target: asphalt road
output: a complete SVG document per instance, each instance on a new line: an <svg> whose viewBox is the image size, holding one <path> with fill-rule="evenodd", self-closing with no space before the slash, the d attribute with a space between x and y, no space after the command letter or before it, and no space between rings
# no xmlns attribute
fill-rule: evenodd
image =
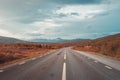
<svg viewBox="0 0 120 80"><path fill-rule="evenodd" d="M16 65L2 69L0 69L0 80L120 80L120 71L108 66L107 64L102 64L104 63L99 62L80 54L69 48L64 48L55 52L41 56L30 59L31 60L21 62L16 64Z"/></svg>

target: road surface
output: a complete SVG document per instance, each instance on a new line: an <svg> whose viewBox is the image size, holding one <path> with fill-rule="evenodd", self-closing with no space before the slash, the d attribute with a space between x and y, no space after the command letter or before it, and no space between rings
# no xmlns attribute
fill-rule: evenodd
<svg viewBox="0 0 120 80"><path fill-rule="evenodd" d="M0 70L0 80L120 80L120 71L111 67L106 64L104 64L88 57L80 54L73 50L69 48L64 48L59 50L58 50L55 52L41 56L33 58L27 61L23 61L14 65L10 67L2 68Z"/></svg>

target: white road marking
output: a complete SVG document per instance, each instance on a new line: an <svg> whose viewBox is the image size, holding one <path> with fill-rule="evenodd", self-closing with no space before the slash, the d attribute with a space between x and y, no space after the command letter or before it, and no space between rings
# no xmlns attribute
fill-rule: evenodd
<svg viewBox="0 0 120 80"><path fill-rule="evenodd" d="M62 80L66 80L66 63L64 61L63 67L62 78Z"/></svg>
<svg viewBox="0 0 120 80"><path fill-rule="evenodd" d="M97 63L99 62L95 60L94 62Z"/></svg>
<svg viewBox="0 0 120 80"><path fill-rule="evenodd" d="M66 52L64 55L64 59L66 60Z"/></svg>
<svg viewBox="0 0 120 80"><path fill-rule="evenodd" d="M22 65L26 63L27 62L23 62L19 63L19 65Z"/></svg>
<svg viewBox="0 0 120 80"><path fill-rule="evenodd" d="M108 66L104 66L107 67L105 68L112 69L112 68Z"/></svg>
<svg viewBox="0 0 120 80"><path fill-rule="evenodd" d="M63 69L62 76L62 80L66 80L66 62L64 62L63 65ZM66 52L64 55L64 60L66 60Z"/></svg>
<svg viewBox="0 0 120 80"><path fill-rule="evenodd" d="M33 58L30 60L35 60L37 58Z"/></svg>
<svg viewBox="0 0 120 80"><path fill-rule="evenodd" d="M0 70L0 72L4 72L4 70Z"/></svg>

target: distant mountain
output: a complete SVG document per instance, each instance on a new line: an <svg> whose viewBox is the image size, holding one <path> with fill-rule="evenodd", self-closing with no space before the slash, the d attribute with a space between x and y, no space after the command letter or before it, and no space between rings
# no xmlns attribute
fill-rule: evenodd
<svg viewBox="0 0 120 80"><path fill-rule="evenodd" d="M0 44L3 43L19 43L24 42L26 41L20 40L15 38L7 37L0 36Z"/></svg>
<svg viewBox="0 0 120 80"><path fill-rule="evenodd" d="M34 39L29 41L34 42L48 42L52 43L65 42L78 41L89 40L87 39L67 39L57 38L55 39Z"/></svg>
<svg viewBox="0 0 120 80"><path fill-rule="evenodd" d="M49 43L53 43L66 42L71 42L78 41L89 40L87 39L67 39L57 38L55 39L33 39L28 41L31 42L42 42ZM15 38L9 37L0 36L0 44L3 43L15 43L28 42L26 41L20 40Z"/></svg>

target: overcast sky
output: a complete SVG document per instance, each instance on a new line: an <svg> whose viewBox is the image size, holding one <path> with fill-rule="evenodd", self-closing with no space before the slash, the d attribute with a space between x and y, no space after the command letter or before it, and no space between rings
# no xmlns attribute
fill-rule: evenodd
<svg viewBox="0 0 120 80"><path fill-rule="evenodd" d="M76 38L88 38L92 39L108 35L113 34L119 33L120 31L120 0L0 0L0 36L4 36L17 38L25 40L44 38L50 39L57 38L71 39Z"/></svg>

